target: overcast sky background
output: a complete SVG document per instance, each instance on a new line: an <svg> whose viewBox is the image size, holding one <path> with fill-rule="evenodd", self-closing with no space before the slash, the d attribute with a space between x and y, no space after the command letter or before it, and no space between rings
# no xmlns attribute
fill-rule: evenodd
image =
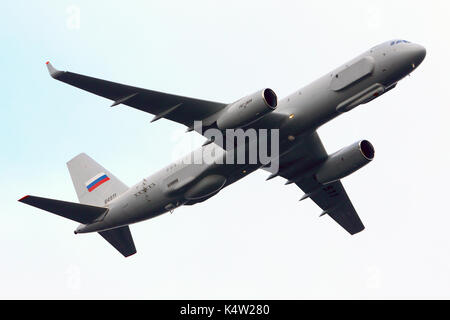
<svg viewBox="0 0 450 320"><path fill-rule="evenodd" d="M450 8L449 1L354 1L180 1L176 2L62 1L3 1L1 5L0 34L2 54L2 77L0 180L2 231L0 235L0 298L119 298L180 299L421 298L450 298L450 223L448 192L450 149L448 87ZM377 152L374 162L342 181L367 229L353 238L328 217L317 218L321 210L309 200L298 202L302 192L295 185L285 186L282 177L266 182L267 172L255 172L204 203L187 207L131 227L138 253L126 260L97 234L73 235L77 224L16 201L26 194L78 202L65 162L84 151L130 186L169 163L178 149L198 147L202 141L195 133L181 134L185 127L163 119L150 125L152 115L124 106L109 108L111 102L49 78L44 62L50 59L56 68L155 90L228 103L262 88L270 87L282 98L379 43L397 38L425 45L428 55L420 67L389 93L346 114L318 129L329 153L364 138L372 142Z"/></svg>

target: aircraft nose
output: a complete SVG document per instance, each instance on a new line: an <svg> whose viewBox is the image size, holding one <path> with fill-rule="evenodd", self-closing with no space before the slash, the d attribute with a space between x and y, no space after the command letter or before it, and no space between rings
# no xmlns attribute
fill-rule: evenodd
<svg viewBox="0 0 450 320"><path fill-rule="evenodd" d="M414 68L420 65L424 59L426 55L426 48L418 44L411 44L407 50L407 54L409 59L410 59L412 64L413 64Z"/></svg>

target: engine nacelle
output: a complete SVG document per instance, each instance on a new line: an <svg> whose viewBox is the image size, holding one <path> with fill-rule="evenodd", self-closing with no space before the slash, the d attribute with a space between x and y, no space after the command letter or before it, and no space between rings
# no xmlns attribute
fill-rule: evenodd
<svg viewBox="0 0 450 320"><path fill-rule="evenodd" d="M346 147L331 155L328 158L318 170L314 177L319 183L324 184L330 183L341 179L361 168L373 160L375 152L371 143L365 139Z"/></svg>
<svg viewBox="0 0 450 320"><path fill-rule="evenodd" d="M188 189L184 195L186 199L191 200L201 199L202 198L207 197L217 192L224 186L226 182L226 178L220 175L208 175L196 183Z"/></svg>
<svg viewBox="0 0 450 320"><path fill-rule="evenodd" d="M273 90L266 88L239 100L227 106L217 120L217 126L220 130L240 128L253 122L259 119L266 114L273 111L277 105L277 96Z"/></svg>

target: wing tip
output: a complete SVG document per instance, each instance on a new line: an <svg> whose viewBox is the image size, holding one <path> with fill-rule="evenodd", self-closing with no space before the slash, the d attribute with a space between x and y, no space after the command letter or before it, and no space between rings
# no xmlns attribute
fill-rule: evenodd
<svg viewBox="0 0 450 320"><path fill-rule="evenodd" d="M30 195L26 195L24 196L17 201L22 202L24 202L25 199L29 197L30 197Z"/></svg>
<svg viewBox="0 0 450 320"><path fill-rule="evenodd" d="M51 65L50 61L47 61L46 64L48 71L51 77L56 79L62 72L63 71L60 71L54 68L52 64Z"/></svg>
<svg viewBox="0 0 450 320"><path fill-rule="evenodd" d="M351 236L352 234L352 236L361 232L365 230L365 226L363 225L360 226L360 227L354 230L350 231L349 232Z"/></svg>
<svg viewBox="0 0 450 320"><path fill-rule="evenodd" d="M137 252L137 251L135 248L134 250L127 253L123 253L123 255L126 259L127 258L136 254Z"/></svg>

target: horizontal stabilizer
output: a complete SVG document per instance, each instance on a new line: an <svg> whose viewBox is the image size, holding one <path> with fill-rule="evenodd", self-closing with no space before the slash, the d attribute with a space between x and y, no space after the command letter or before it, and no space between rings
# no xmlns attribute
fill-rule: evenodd
<svg viewBox="0 0 450 320"><path fill-rule="evenodd" d="M106 208L93 206L51 199L33 196L25 196L18 201L41 209L69 219L83 224L87 224L92 222L100 217L105 214L109 210Z"/></svg>
<svg viewBox="0 0 450 320"><path fill-rule="evenodd" d="M129 226L122 227L105 231L99 232L100 235L107 241L125 257L135 254L137 252L134 243L130 230Z"/></svg>

